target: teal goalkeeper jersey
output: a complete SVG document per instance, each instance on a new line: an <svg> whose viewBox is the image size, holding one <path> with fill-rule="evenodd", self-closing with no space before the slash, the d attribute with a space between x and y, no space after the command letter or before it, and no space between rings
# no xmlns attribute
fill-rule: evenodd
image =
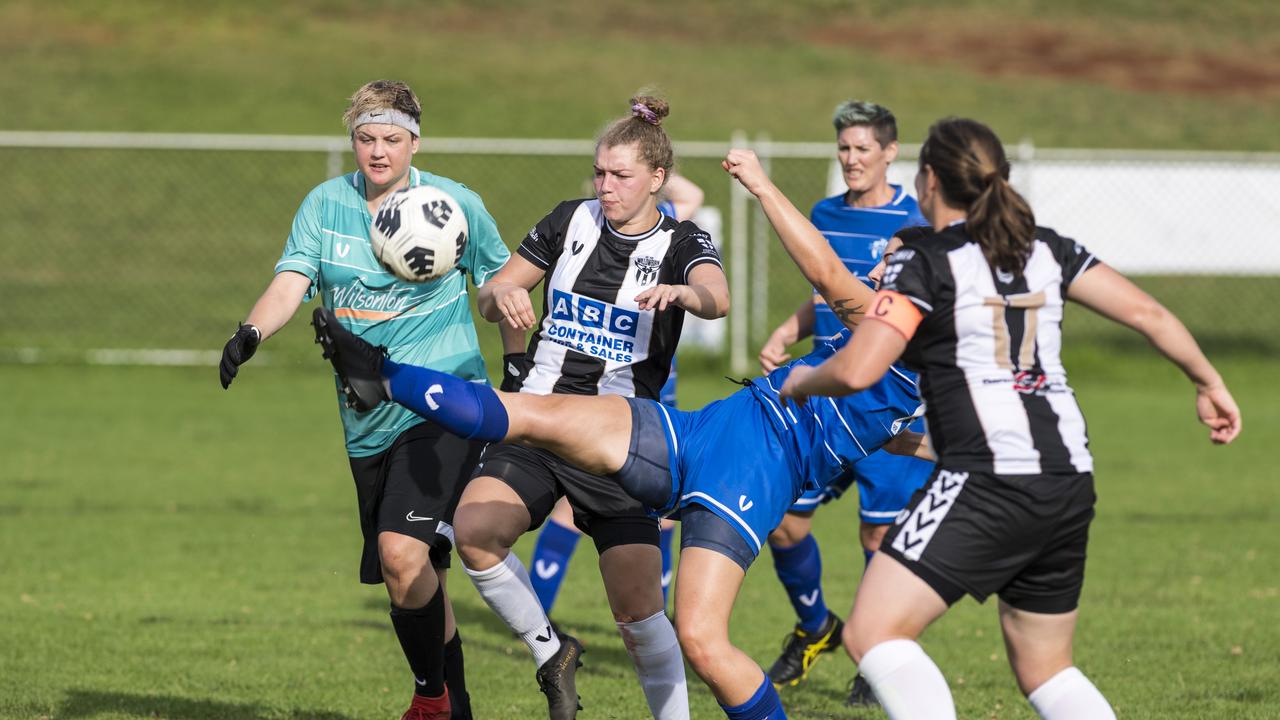
<svg viewBox="0 0 1280 720"><path fill-rule="evenodd" d="M431 185L447 192L459 201L468 221L469 240L457 267L443 277L427 283L409 283L396 278L377 261L370 246L369 233L372 220L364 198L364 177L358 172L331 179L311 190L298 210L281 259L275 266L275 273L287 271L303 274L313 282L305 300L319 295L324 306L331 309L344 325L372 344L386 346L392 360L448 372L476 382L488 383L469 304L466 275L479 287L506 262L510 255L480 197L459 182L410 168L410 185ZM371 456L387 449L402 432L424 420L396 403L386 403L365 414L347 408L339 391L338 398L348 454L353 457Z"/></svg>

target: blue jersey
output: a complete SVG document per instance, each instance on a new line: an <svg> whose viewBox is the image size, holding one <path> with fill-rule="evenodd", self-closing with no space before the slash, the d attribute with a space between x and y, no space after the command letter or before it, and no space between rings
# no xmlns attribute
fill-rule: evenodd
<svg viewBox="0 0 1280 720"><path fill-rule="evenodd" d="M746 388L694 412L661 408L669 460L671 495L658 511L675 514L691 504L700 504L727 521L758 552L767 534L778 525L786 511L807 490L822 486L882 446L923 410L916 384L905 376L890 371L870 389L840 398L813 397L803 406L781 400L777 392L795 364L818 365L846 342L851 333L845 331L832 343L763 378L748 382Z"/></svg>
<svg viewBox="0 0 1280 720"><path fill-rule="evenodd" d="M916 200L905 192L901 186L891 185L894 199L880 207L861 208L848 205L843 194L827 198L818 202L811 211L810 220L827 240L850 272L868 284L867 274L879 261L890 238L901 228L927 224L920 212ZM844 326L820 297L815 297L815 323L813 332L815 349L835 337Z"/></svg>
<svg viewBox="0 0 1280 720"><path fill-rule="evenodd" d="M751 382L755 396L771 410L777 429L793 443L800 470L805 482L801 492L820 488L846 471L855 463L878 450L888 438L900 432L923 412L916 375L896 366L892 367L880 381L864 391L839 397L811 397L804 406L783 402L778 393L792 369L798 365L818 366L847 343L852 334L849 329L841 329L832 340L821 343L817 349L795 361Z"/></svg>

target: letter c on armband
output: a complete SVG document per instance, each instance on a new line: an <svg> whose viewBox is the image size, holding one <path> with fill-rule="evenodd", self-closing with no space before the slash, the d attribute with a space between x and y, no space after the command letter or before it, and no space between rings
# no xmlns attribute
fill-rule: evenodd
<svg viewBox="0 0 1280 720"><path fill-rule="evenodd" d="M894 291L882 290L877 293L872 306L872 312L866 317L887 323L901 334L909 341L923 319L921 312L908 297Z"/></svg>

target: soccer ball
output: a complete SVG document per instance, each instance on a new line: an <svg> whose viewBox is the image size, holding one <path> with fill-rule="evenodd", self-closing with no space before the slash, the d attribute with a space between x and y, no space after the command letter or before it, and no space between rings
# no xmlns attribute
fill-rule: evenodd
<svg viewBox="0 0 1280 720"><path fill-rule="evenodd" d="M387 197L380 205L371 227L370 240L375 257L394 275L409 282L425 282L439 278L455 267L468 242L468 224L461 207L455 198L439 188L422 185L400 190Z"/></svg>

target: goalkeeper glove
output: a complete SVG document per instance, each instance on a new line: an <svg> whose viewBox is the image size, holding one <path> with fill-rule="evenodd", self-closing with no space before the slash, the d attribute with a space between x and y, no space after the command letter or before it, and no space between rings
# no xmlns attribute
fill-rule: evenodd
<svg viewBox="0 0 1280 720"><path fill-rule="evenodd" d="M238 367L249 360L255 353L261 341L261 333L256 327L250 324L240 323L236 333L229 339L224 348L219 370L222 388L227 389L237 374Z"/></svg>
<svg viewBox="0 0 1280 720"><path fill-rule="evenodd" d="M525 353L510 353L503 355L503 377L499 390L506 392L519 392L532 366Z"/></svg>

